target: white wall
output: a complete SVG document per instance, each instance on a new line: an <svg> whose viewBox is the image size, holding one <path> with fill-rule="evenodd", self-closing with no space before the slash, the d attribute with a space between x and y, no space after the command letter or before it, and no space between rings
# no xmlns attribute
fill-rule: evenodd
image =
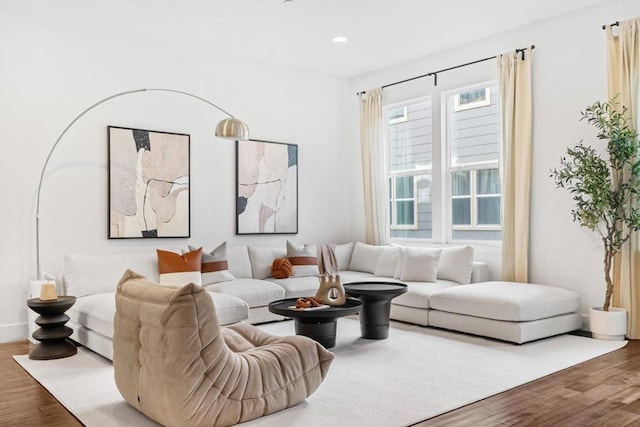
<svg viewBox="0 0 640 427"><path fill-rule="evenodd" d="M235 237L235 142L213 138L214 126L224 115L207 105L185 96L157 93L134 94L110 101L87 114L70 129L51 158L42 189L41 218L42 263L44 271L59 272L65 253L145 252L160 247L178 248L188 243L213 247L225 239L234 244L283 244L287 238L300 242L352 240L351 196L340 189L350 175L349 149L344 146L344 109L347 80L253 62L226 54L225 46L233 41L220 40L219 49L182 43L178 40L162 46L141 37L132 37L114 22L116 31L104 31L110 23L102 22L98 9L90 16L69 5L62 13L61 5L43 1L13 2L0 5L0 58L0 143L2 147L0 177L4 192L0 219L3 226L0 248L4 278L0 283L0 343L25 338L27 331L27 283L35 277L35 194L40 171L51 145L71 119L94 102L120 91L144 87L158 87L184 90L213 101L250 124L252 138L299 144L299 235ZM107 153L106 126L110 125L186 133L191 135L191 239L131 240L107 240Z"/></svg>
<svg viewBox="0 0 640 427"><path fill-rule="evenodd" d="M530 282L566 287L579 292L583 298L583 311L587 313L588 307L602 305L604 294L604 280L600 242L595 234L581 228L571 220L572 197L565 191L556 189L549 175L550 169L559 165L559 160L568 146L573 146L582 139L589 143L595 142L594 130L586 124L578 121L580 111L597 100L606 100L606 38L601 26L612 22L626 20L640 15L640 2L632 0L610 0L582 10L538 23L416 61L362 76L351 81L351 90L353 94L349 110L357 124L357 103L355 92L534 44L533 64L534 127L531 207ZM494 60L442 74L438 78L439 89L445 89L496 78ZM391 102L431 93L433 79L426 78L385 90L385 100ZM490 262L495 278L499 270L499 252L479 248L479 258ZM363 230L361 204L353 216L359 220L358 230ZM351 138L358 140L357 128L351 126L348 131ZM354 169L359 160L354 158ZM434 99L435 106L440 100Z"/></svg>

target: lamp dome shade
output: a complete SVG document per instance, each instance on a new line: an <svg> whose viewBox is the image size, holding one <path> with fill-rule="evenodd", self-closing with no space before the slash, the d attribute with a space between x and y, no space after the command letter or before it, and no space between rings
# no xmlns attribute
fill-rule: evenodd
<svg viewBox="0 0 640 427"><path fill-rule="evenodd" d="M247 125L242 121L238 119L234 118L226 118L219 122L216 127L215 132L215 136L226 139L237 140L249 140L249 129Z"/></svg>

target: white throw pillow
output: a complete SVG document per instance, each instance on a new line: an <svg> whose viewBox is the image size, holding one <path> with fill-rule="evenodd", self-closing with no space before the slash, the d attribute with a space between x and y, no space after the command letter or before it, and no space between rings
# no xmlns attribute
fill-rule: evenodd
<svg viewBox="0 0 640 427"><path fill-rule="evenodd" d="M405 281L428 282L435 282L437 279L437 275L439 260L442 250L440 249L414 248L406 247L404 253L404 260L400 280Z"/></svg>
<svg viewBox="0 0 640 427"><path fill-rule="evenodd" d="M400 279L402 272L404 264L405 254L406 248L403 246L398 246L398 259L393 277L397 279Z"/></svg>
<svg viewBox="0 0 640 427"><path fill-rule="evenodd" d="M286 258L286 251L284 248L260 247L249 246L248 248L250 261L254 279L264 279L272 277L271 268L274 259L279 258Z"/></svg>
<svg viewBox="0 0 640 427"><path fill-rule="evenodd" d="M247 246L241 245L243 246L227 246L227 259L230 272L237 278L253 278L252 268Z"/></svg>
<svg viewBox="0 0 640 427"><path fill-rule="evenodd" d="M202 254L201 274L202 286L217 283L225 281L236 280L232 273L229 271L227 259L227 245L225 241L213 250L203 249ZM195 250L198 248L189 245L187 251L183 250L183 253Z"/></svg>
<svg viewBox="0 0 640 427"><path fill-rule="evenodd" d="M316 244L306 244L303 246L297 246L287 240L286 244L287 248L287 257L292 266L291 276L295 277L319 276L318 259L318 254Z"/></svg>
<svg viewBox="0 0 640 427"><path fill-rule="evenodd" d="M354 244L353 242L348 242L348 243L336 245L334 252L335 253L339 271L344 271L348 270L350 265Z"/></svg>
<svg viewBox="0 0 640 427"><path fill-rule="evenodd" d="M467 284L471 283L471 277L473 265L474 248L470 245L455 247L443 248L440 257L437 274L438 279L450 280L462 284Z"/></svg>
<svg viewBox="0 0 640 427"><path fill-rule="evenodd" d="M349 270L354 271L359 271L363 272L374 273L375 271L378 260L382 252L383 248L382 246L377 246L365 244L360 242L356 242L354 247L352 256L351 258Z"/></svg>
<svg viewBox="0 0 640 427"><path fill-rule="evenodd" d="M375 276L383 277L387 277L391 278L395 276L395 272L397 267L400 253L400 248L397 246L388 246L384 247L379 257L374 273Z"/></svg>

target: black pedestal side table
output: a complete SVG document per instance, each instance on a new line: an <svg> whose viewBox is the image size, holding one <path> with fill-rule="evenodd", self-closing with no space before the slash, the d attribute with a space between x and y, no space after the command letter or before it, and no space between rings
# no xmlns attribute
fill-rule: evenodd
<svg viewBox="0 0 640 427"><path fill-rule="evenodd" d="M345 292L350 296L355 297L361 300L363 304L359 315L361 328L361 337L369 339L388 339L389 331L390 307L391 301L394 297L407 292L407 285L402 283L390 282L357 282L344 285Z"/></svg>
<svg viewBox="0 0 640 427"><path fill-rule="evenodd" d="M78 352L76 346L68 339L73 332L73 329L64 325L70 318L64 313L76 302L76 297L70 296L59 296L57 300L45 301L35 298L27 300L27 306L40 315L34 321L40 328L33 332L32 337L40 342L29 351L29 359L42 360L58 359L74 355Z"/></svg>
<svg viewBox="0 0 640 427"><path fill-rule="evenodd" d="M267 306L270 312L294 319L295 331L296 335L303 335L313 339L318 342L326 348L331 348L335 346L336 339L337 319L341 317L357 313L360 309L362 304L359 300L351 298L346 301L344 305L312 310L307 310L292 308L296 303L296 298L273 301Z"/></svg>

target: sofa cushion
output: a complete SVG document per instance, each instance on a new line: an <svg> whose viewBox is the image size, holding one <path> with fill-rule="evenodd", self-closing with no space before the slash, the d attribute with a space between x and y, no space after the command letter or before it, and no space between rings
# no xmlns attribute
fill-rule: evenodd
<svg viewBox="0 0 640 427"><path fill-rule="evenodd" d="M349 270L354 271L368 272L374 274L378 260L382 252L383 248L382 246L377 246L365 244L360 242L356 242L353 251L349 267Z"/></svg>
<svg viewBox="0 0 640 427"><path fill-rule="evenodd" d="M580 296L575 292L561 288L535 284L497 281L452 287L438 291L431 295L429 301L430 305L433 309L479 317L501 320L516 321L526 321L540 319L578 311L581 304Z"/></svg>
<svg viewBox="0 0 640 427"><path fill-rule="evenodd" d="M247 279L238 279L233 281L216 283L211 285L205 286L206 290L231 296L238 298L246 302L250 308L264 306L268 305L268 303L276 300L285 298L285 291L280 287L275 284L265 280Z"/></svg>
<svg viewBox="0 0 640 427"><path fill-rule="evenodd" d="M334 251L338 265L339 271L343 271L349 270L350 263L351 261L354 244L353 242L349 242L344 244L337 244Z"/></svg>
<svg viewBox="0 0 640 427"><path fill-rule="evenodd" d="M110 339L113 337L113 325L115 310L115 292L109 292L97 294L89 295L76 299L76 303L66 312L73 322L106 337ZM225 325L240 322L249 318L249 307L246 302L233 296L211 292L214 303L220 324Z"/></svg>
<svg viewBox="0 0 640 427"><path fill-rule="evenodd" d="M222 281L234 280L235 278L230 272L228 268L227 255L227 244L226 240L213 250L206 249L202 249L201 277L201 281L203 285L221 282ZM183 251L183 255L185 252L197 250L197 248L190 245L188 247L188 251Z"/></svg>
<svg viewBox="0 0 640 427"><path fill-rule="evenodd" d="M75 299L76 303L66 312L75 323L109 338L113 338L113 323L115 311L115 291L90 295Z"/></svg>
<svg viewBox="0 0 640 427"><path fill-rule="evenodd" d="M291 276L296 277L315 276L319 275L318 260L318 251L315 244L306 244L302 246L295 245L287 240L286 245L287 257L293 267L292 270Z"/></svg>
<svg viewBox="0 0 640 427"><path fill-rule="evenodd" d="M441 249L419 248L407 247L405 250L400 252L400 263L402 267L400 276L400 280L405 281L434 282L437 280L437 274Z"/></svg>
<svg viewBox="0 0 640 427"><path fill-rule="evenodd" d="M319 277L307 276L309 277L292 277L284 279L275 279L271 278L267 280L284 289L286 295L282 298L296 298L310 296L315 296L316 293L319 287Z"/></svg>
<svg viewBox="0 0 640 427"><path fill-rule="evenodd" d="M407 292L396 297L391 302L392 304L424 309L430 309L429 298L437 291L459 285L455 282L444 280L436 280L436 282L402 282L407 284Z"/></svg>
<svg viewBox="0 0 640 427"><path fill-rule="evenodd" d="M198 285L202 285L201 270L202 248L201 248L182 254L161 250L157 250L158 264L158 269L160 277L160 284L166 286L171 286L180 287L190 283Z"/></svg>
<svg viewBox="0 0 640 427"><path fill-rule="evenodd" d="M230 273L234 275L237 278L253 278L251 264L247 246L241 245L243 246L227 246L227 260Z"/></svg>
<svg viewBox="0 0 640 427"><path fill-rule="evenodd" d="M471 278L473 267L474 248L470 245L463 246L443 248L440 257L437 273L438 279L450 280L462 284L467 284L471 283Z"/></svg>
<svg viewBox="0 0 640 427"><path fill-rule="evenodd" d="M400 253L400 248L396 246L387 246L382 248L383 249L378 259L374 273L375 276L387 277L392 278L394 277L398 262Z"/></svg>
<svg viewBox="0 0 640 427"><path fill-rule="evenodd" d="M126 269L131 269L156 281L159 281L157 258L156 253L147 253L145 254L130 254L66 255L64 261L64 267L65 293L79 298L88 295L109 292L115 292L117 284Z"/></svg>
<svg viewBox="0 0 640 427"><path fill-rule="evenodd" d="M249 257L251 261L251 267L254 279L265 279L271 277L271 265L276 258L282 258L286 257L286 250L282 248L260 247L248 246Z"/></svg>
<svg viewBox="0 0 640 427"><path fill-rule="evenodd" d="M340 274L341 283L343 284L355 282L363 280L368 280L374 278L374 275L371 273L362 272L358 271L341 271Z"/></svg>

